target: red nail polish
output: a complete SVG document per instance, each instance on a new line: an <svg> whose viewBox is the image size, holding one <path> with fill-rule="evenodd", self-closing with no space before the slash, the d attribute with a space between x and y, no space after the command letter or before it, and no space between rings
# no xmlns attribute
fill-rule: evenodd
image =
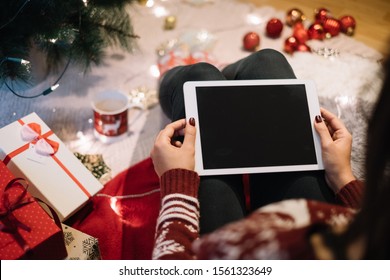
<svg viewBox="0 0 390 280"><path fill-rule="evenodd" d="M321 116L319 115L318 114L315 118L315 120L317 123L321 123L323 120Z"/></svg>
<svg viewBox="0 0 390 280"><path fill-rule="evenodd" d="M193 126L195 126L195 120L192 116L189 120L189 124Z"/></svg>

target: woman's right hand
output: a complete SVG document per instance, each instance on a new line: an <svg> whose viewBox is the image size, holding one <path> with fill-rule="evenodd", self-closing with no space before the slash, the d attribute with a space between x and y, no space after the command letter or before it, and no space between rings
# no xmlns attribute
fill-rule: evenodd
<svg viewBox="0 0 390 280"><path fill-rule="evenodd" d="M315 128L319 135L321 140L322 154L325 171L325 178L330 188L336 193L342 189L347 184L351 181L356 179L352 172L351 163L352 135L351 135L341 120L333 114L325 109L321 108L321 116L316 116Z"/></svg>
<svg viewBox="0 0 390 280"><path fill-rule="evenodd" d="M181 169L194 170L195 166L195 139L196 131L194 118L190 118L187 125L185 118L168 124L163 130L162 129L156 138L154 146L151 152L151 157L153 161L155 170L159 177L170 169ZM174 141L174 137L180 135L184 136L184 142Z"/></svg>

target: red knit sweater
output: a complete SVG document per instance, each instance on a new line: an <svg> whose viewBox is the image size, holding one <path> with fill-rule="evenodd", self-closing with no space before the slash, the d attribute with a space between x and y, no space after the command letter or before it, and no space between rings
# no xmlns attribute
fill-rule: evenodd
<svg viewBox="0 0 390 280"><path fill-rule="evenodd" d="M309 243L308 235L315 226L320 224L335 225L345 225L350 222L359 206L362 195L363 185L360 181L353 181L346 185L336 196L340 205L336 205L301 199L293 199L271 204L260 208L244 219L227 225L209 234L199 237L199 204L197 198L199 179L197 173L187 170L176 169L166 172L161 178L161 186L162 204L157 223L155 244L153 252L153 259L311 259L315 258L312 248Z"/></svg>

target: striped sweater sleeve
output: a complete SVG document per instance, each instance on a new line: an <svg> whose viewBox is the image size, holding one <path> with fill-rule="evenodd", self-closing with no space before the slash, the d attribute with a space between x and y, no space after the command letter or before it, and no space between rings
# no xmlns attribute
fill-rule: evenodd
<svg viewBox="0 0 390 280"><path fill-rule="evenodd" d="M161 194L162 198L161 207L157 222L155 241L152 258L155 259L194 259L195 257L192 248L193 241L199 238L199 203L197 198L199 185L199 177L196 172L183 169L173 169L163 174L160 179Z"/></svg>

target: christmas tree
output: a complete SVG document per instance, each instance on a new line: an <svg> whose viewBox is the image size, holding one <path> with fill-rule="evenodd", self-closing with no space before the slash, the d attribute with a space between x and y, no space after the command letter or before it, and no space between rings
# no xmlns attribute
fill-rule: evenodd
<svg viewBox="0 0 390 280"><path fill-rule="evenodd" d="M45 55L48 73L58 70L59 66L73 61L86 70L93 65L98 65L103 61L107 47L118 47L130 53L136 36L133 31L129 15L125 7L135 1L129 0L0 0L0 83L4 83L8 80L19 80L25 82L31 82L31 66L28 61L32 48L36 48Z"/></svg>

